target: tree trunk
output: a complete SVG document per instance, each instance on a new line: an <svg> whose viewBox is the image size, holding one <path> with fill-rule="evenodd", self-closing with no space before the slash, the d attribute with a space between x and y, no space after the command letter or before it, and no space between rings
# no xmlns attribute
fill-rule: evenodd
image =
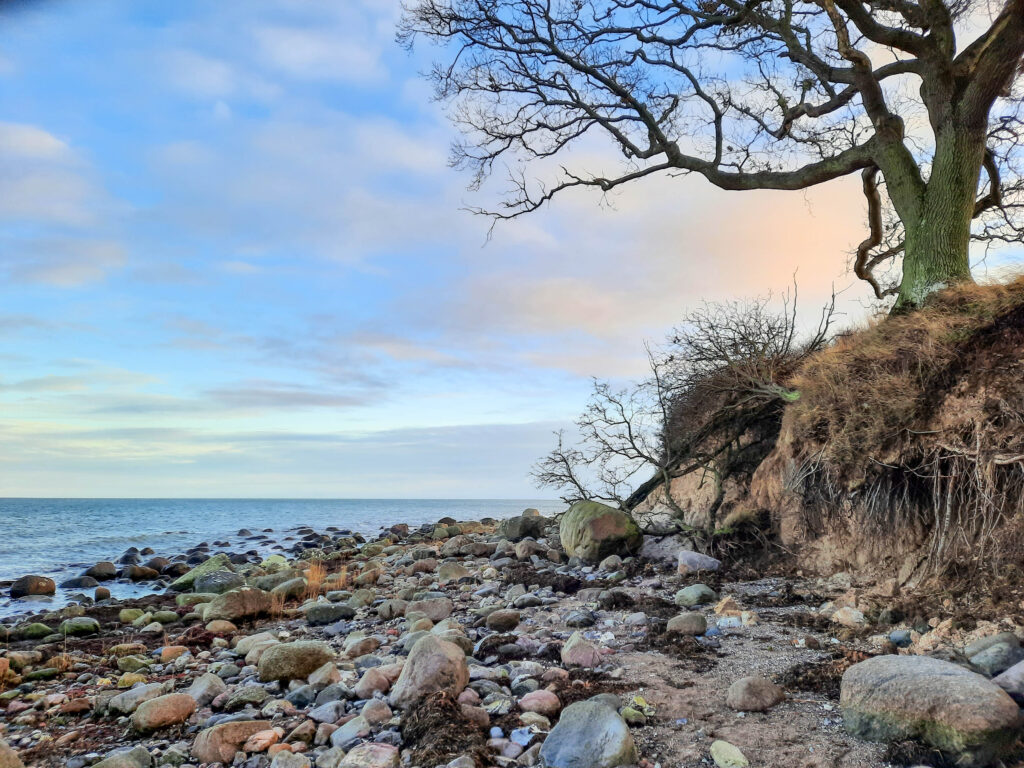
<svg viewBox="0 0 1024 768"><path fill-rule="evenodd" d="M900 311L920 306L932 293L957 282L971 280L969 260L970 235L977 189L985 148L985 134L960 126L950 126L939 133L930 177L920 201L919 215L915 221L904 221L906 232L902 282L894 310Z"/></svg>

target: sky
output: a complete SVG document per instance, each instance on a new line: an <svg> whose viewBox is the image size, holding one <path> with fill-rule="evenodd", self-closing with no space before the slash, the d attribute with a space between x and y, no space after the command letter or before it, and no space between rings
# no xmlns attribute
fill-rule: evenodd
<svg viewBox="0 0 1024 768"><path fill-rule="evenodd" d="M804 193L726 193L691 178L650 179L603 200L584 191L488 233L490 221L465 211L500 199L500 179L476 192L447 162L454 131L420 74L439 53L428 48L408 52L394 43L398 0L249 0L227 4L198 0L41 0L0 5L0 496L537 498L529 468L582 408L593 376L625 381L644 373L644 340L657 340L699 302L779 293L797 276L802 306L813 316L834 286L849 317L862 315L870 293L848 275L849 253L864 235L859 183L851 178ZM593 148L594 169L616 162L608 148Z"/></svg>

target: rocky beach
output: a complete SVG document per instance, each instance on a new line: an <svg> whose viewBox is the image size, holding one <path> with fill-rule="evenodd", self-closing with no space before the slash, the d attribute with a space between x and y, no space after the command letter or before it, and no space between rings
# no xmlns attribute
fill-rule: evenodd
<svg viewBox="0 0 1024 768"><path fill-rule="evenodd" d="M626 514L585 502L552 519L531 510L507 520L441 521L414 529L398 524L371 541L349 531L298 529L283 552L259 559L215 544L170 559L132 551L86 570L78 601L54 612L24 614L4 624L0 669L0 767L135 768L212 765L285 768L470 768L544 765L555 768L798 766L802 768L901 765L1012 765L1019 746L1024 680L1017 597L965 610L954 598L903 595L894 583L860 584L843 572L825 579L725 563L690 550L682 536L644 536ZM117 578L168 582L167 590L133 600L108 599L103 584ZM46 593L55 587L46 577L29 575L9 587L15 595Z"/></svg>

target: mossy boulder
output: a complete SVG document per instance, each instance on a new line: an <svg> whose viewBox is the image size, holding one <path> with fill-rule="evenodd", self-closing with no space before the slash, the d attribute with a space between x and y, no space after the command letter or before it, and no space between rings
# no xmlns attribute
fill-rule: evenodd
<svg viewBox="0 0 1024 768"><path fill-rule="evenodd" d="M984 677L952 663L931 657L883 655L853 665L843 674L840 703L846 729L852 734L874 741L899 741L915 739L946 754L959 766L974 768L995 764L1013 748L1022 724L1018 707L1006 692Z"/></svg>
<svg viewBox="0 0 1024 768"><path fill-rule="evenodd" d="M48 625L38 622L33 622L18 628L18 635L25 639L40 639L48 636L53 633L53 629Z"/></svg>
<svg viewBox="0 0 1024 768"><path fill-rule="evenodd" d="M644 540L636 521L626 513L598 502L582 501L574 504L562 517L559 528L560 541L567 554L591 562L597 562L610 555L626 556L638 550Z"/></svg>
<svg viewBox="0 0 1024 768"><path fill-rule="evenodd" d="M229 558L226 554L220 553L208 559L171 583L170 589L179 592L192 591L196 578L222 570L232 570L232 565Z"/></svg>
<svg viewBox="0 0 1024 768"><path fill-rule="evenodd" d="M100 631L100 624L96 619L91 617L82 616L67 619L60 624L59 632L66 636L82 636L95 634Z"/></svg>

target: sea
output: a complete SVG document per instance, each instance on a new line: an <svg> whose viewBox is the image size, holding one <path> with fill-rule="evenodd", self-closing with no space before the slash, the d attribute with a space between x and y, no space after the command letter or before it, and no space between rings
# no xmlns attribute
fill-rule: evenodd
<svg viewBox="0 0 1024 768"><path fill-rule="evenodd" d="M309 527L321 532L329 526L359 532L370 539L393 524L406 523L413 528L448 517L458 520L476 520L486 517L501 519L517 515L527 508L535 508L545 515L563 510L563 503L550 500L512 499L314 499L11 499L0 499L0 585L27 574L48 576L58 583L79 575L97 561L116 560L129 548L151 548L158 556L171 557L204 542L211 545L211 550L244 551L260 547L237 538L238 530L248 529L257 534L271 528L267 536L275 543L300 527ZM59 608L87 590L58 590L56 595L48 599L9 600L7 588L0 586L0 617ZM152 592L152 586L117 582L104 582L115 598L139 597ZM213 546L214 541L228 541L235 549Z"/></svg>

